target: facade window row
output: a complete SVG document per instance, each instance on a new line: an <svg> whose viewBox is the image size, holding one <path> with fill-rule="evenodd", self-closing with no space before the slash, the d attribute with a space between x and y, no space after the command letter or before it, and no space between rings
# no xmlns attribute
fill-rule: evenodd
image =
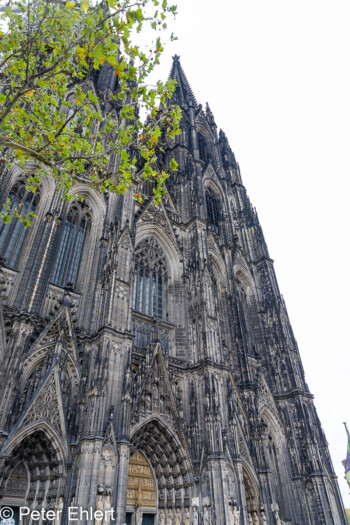
<svg viewBox="0 0 350 525"><path fill-rule="evenodd" d="M160 319L166 319L167 313L167 305L165 300L168 282L168 272L166 258L160 247L152 237L142 241L136 249L132 306L134 311ZM75 203L70 208L58 232L56 253L51 274L51 283L63 287L69 284L76 288L80 265L85 247L91 230L91 212L85 204ZM0 256L4 258L7 266L13 268L17 267L23 245L29 230L23 227L19 220L13 219L9 224L0 224ZM19 208L22 215L37 211L41 193L34 194L26 191L24 182L20 181L14 186L9 195L10 206L12 210ZM221 212L221 202L211 188L207 188L205 195L209 228L216 233L220 233Z"/></svg>
<svg viewBox="0 0 350 525"><path fill-rule="evenodd" d="M79 269L84 249L91 227L91 218L90 211L86 205L74 204L69 210L65 220L62 223L58 234L57 243L58 245L51 275L51 282L56 285L63 287L70 283L74 288L77 283ZM5 259L5 263L9 268L17 269L19 260L26 236L28 235L30 230L24 227L17 219L13 218L9 223L0 225L0 256ZM26 190L24 182L21 181L14 186L9 195L10 207L13 212L17 208L22 216L37 211L40 198L40 193L31 193Z"/></svg>

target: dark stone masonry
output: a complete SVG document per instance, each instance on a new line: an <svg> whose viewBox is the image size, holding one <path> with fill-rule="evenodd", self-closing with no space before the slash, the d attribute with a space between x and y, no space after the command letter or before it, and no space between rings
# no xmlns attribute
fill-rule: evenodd
<svg viewBox="0 0 350 525"><path fill-rule="evenodd" d="M20 506L26 508L23 523L108 525L112 523L139 525L347 525L347 521L324 434L305 378L300 356L257 214L250 202L234 155L223 131L219 132L208 104L205 110L196 101L178 58L174 57L171 75L178 83L173 99L183 108L182 131L160 156L160 165L166 169L173 156L180 167L167 181L168 192L157 208L152 200L152 188L143 187L144 203L138 205L131 195L105 195L78 184L73 191L85 196L84 204L64 202L51 177L44 178L37 196L26 192L20 168L4 171L0 177L1 203L8 197L39 216L27 231L16 221L0 226L1 286L0 321L0 504L12 507L17 524ZM113 89L116 76L103 67L94 87ZM42 513L39 522L31 513L34 509Z"/></svg>

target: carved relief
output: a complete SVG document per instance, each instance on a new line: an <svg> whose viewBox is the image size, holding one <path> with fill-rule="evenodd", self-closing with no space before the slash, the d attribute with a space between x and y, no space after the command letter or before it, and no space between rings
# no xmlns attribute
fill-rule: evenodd
<svg viewBox="0 0 350 525"><path fill-rule="evenodd" d="M35 399L32 405L29 409L21 424L22 427L43 419L46 420L62 435L64 434L64 427L63 425L61 408L59 404L59 394L57 389L56 374L53 372L47 380L46 382Z"/></svg>
<svg viewBox="0 0 350 525"><path fill-rule="evenodd" d="M127 499L127 505L139 507L141 506L152 507L156 507L156 490L151 469L145 458L141 452L136 452L130 460L128 474Z"/></svg>
<svg viewBox="0 0 350 525"><path fill-rule="evenodd" d="M27 469L24 463L25 462L21 462L12 472L6 484L5 491L5 496L15 497L25 499L28 488L28 474Z"/></svg>

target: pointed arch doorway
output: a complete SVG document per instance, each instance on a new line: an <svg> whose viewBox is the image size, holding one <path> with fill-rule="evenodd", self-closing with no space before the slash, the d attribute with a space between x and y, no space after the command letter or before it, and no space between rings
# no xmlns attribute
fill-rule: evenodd
<svg viewBox="0 0 350 525"><path fill-rule="evenodd" d="M126 517L126 525L156 525L157 503L157 493L155 480L150 466L146 458L141 451L137 451L132 457L129 462L127 494Z"/></svg>
<svg viewBox="0 0 350 525"><path fill-rule="evenodd" d="M29 486L29 473L27 465L24 461L20 461L13 469L8 478L5 487L4 492L2 496L0 506L2 510L6 509L5 514L1 513L0 525L3 523L8 523L12 525L16 525L20 523L19 514L19 508L26 505L26 498ZM4 519L9 516L8 520Z"/></svg>

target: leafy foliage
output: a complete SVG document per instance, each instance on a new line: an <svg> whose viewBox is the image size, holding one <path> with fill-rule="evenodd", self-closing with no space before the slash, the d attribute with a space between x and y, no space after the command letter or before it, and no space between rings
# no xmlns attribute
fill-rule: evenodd
<svg viewBox="0 0 350 525"><path fill-rule="evenodd" d="M53 175L65 199L70 200L75 198L70 189L77 183L87 184L104 192L123 193L132 187L138 200L142 198L135 188L143 179L154 181L156 198L159 202L164 189L164 182L168 175L157 167L157 150L168 137L172 138L179 133L180 109L169 104L175 86L173 81L160 82L154 87L147 86L147 77L159 61L163 46L158 33L167 28L166 19L176 13L176 6L168 6L167 0L108 0L108 4L90 6L89 0L60 2L49 0L38 0L32 4L16 0L1 17L3 30L0 40L0 159L9 167L15 163L28 170L27 189L36 192L42 176ZM150 49L135 44L138 35L147 25L156 31L155 40ZM114 80L114 85L101 91L97 89L94 81L102 67ZM1 216L5 223L13 213L8 202ZM140 110L150 117L143 123L139 116ZM31 217L22 217L17 213L23 223L30 224ZM170 169L176 169L175 160Z"/></svg>

